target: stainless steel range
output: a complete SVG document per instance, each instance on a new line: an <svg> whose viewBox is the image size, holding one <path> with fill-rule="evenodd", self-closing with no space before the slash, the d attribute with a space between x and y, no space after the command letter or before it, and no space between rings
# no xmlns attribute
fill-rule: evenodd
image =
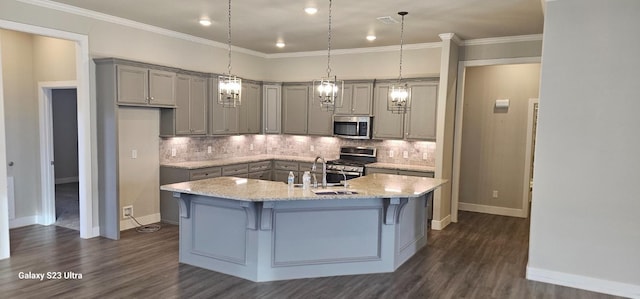
<svg viewBox="0 0 640 299"><path fill-rule="evenodd" d="M377 152L376 148L370 147L341 147L340 152L340 158L335 160L327 161L327 183L338 183L346 178L347 180L358 177L363 176L366 163L367 164L377 162Z"/></svg>

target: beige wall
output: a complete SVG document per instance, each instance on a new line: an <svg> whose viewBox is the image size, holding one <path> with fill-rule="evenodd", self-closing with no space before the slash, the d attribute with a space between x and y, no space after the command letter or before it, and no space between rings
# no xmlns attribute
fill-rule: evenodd
<svg viewBox="0 0 640 299"><path fill-rule="evenodd" d="M459 200L462 210L465 203L516 209L522 209L522 194L523 186L528 103L529 98L538 98L540 70L540 64L523 64L519 65L504 65L467 67L465 76L461 159ZM510 99L510 105L507 112L494 110L495 99ZM498 198L492 198L493 189L498 191Z"/></svg>
<svg viewBox="0 0 640 299"><path fill-rule="evenodd" d="M34 78L33 55L33 39L31 35L7 30L0 30L0 36L2 40L2 57L6 138L7 152L7 162L14 162L14 166L7 167L7 176L14 177L15 197L15 215L16 219L35 216L39 208L40 191L39 152L38 106L36 84Z"/></svg>
<svg viewBox="0 0 640 299"><path fill-rule="evenodd" d="M119 189L120 207L132 205L134 209L134 217L139 217L157 214L159 220L159 146L158 138L159 134L159 109L151 108L136 108L122 107L118 109L119 176ZM137 150L137 158L132 158L132 150Z"/></svg>
<svg viewBox="0 0 640 299"><path fill-rule="evenodd" d="M40 182L40 155L38 82L45 81L62 81L75 80L75 48L74 43L68 41L42 37L9 30L1 30L2 42L5 117L7 150L7 161L12 161L16 164L8 169L8 176L14 176L16 204L15 202L16 218L34 217L39 213L41 193Z"/></svg>
<svg viewBox="0 0 640 299"><path fill-rule="evenodd" d="M512 58L529 57L540 57L542 52L542 40L535 40L531 41L505 42L490 44L467 45L462 48L460 59L462 61L479 60Z"/></svg>

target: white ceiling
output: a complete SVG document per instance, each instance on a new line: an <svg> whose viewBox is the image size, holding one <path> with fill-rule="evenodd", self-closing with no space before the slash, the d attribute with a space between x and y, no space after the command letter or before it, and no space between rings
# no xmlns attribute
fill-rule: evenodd
<svg viewBox="0 0 640 299"><path fill-rule="evenodd" d="M440 42L440 33L454 33L462 40L521 35L541 34L543 29L543 16L541 0L359 0L332 0L332 49L346 49L398 45L400 37L400 24L384 25L375 18L383 16L391 16L400 21L397 11L409 11L405 18L405 44ZM328 12L329 0L306 0L302 1L284 0L242 0L232 2L232 45L268 54L323 50L327 48ZM223 43L227 41L227 12L228 2L224 0L190 0L186 1L166 0L54 0L58 2L167 29ZM213 23L210 27L202 27L197 21L202 17L209 17ZM318 14L308 16L303 9L309 5L318 7ZM377 39L371 43L364 38L369 34L377 35ZM274 45L279 40L286 42L286 47L281 49Z"/></svg>

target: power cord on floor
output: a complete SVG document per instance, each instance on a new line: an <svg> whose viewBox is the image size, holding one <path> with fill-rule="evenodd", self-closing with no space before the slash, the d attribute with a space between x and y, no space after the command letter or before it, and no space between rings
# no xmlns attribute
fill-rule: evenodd
<svg viewBox="0 0 640 299"><path fill-rule="evenodd" d="M136 218L131 215L127 216L129 217L135 221L138 225L136 228L136 231L142 233L150 233L155 232L161 229L161 225L159 224L155 224L143 225L136 220Z"/></svg>

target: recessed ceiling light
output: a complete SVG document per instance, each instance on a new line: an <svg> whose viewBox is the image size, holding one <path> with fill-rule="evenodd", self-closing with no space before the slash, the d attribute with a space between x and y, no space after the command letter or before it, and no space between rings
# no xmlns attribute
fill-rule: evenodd
<svg viewBox="0 0 640 299"><path fill-rule="evenodd" d="M376 38L376 36L374 35L367 35L366 38L368 41L374 41Z"/></svg>
<svg viewBox="0 0 640 299"><path fill-rule="evenodd" d="M317 8L311 7L307 7L306 9L305 7L305 12L310 15L312 15L316 13L317 13Z"/></svg>
<svg viewBox="0 0 640 299"><path fill-rule="evenodd" d="M209 26L213 23L207 18L201 18L199 21L199 23L203 26Z"/></svg>
<svg viewBox="0 0 640 299"><path fill-rule="evenodd" d="M283 42L277 42L276 45L278 48L283 48L285 47L285 43Z"/></svg>

